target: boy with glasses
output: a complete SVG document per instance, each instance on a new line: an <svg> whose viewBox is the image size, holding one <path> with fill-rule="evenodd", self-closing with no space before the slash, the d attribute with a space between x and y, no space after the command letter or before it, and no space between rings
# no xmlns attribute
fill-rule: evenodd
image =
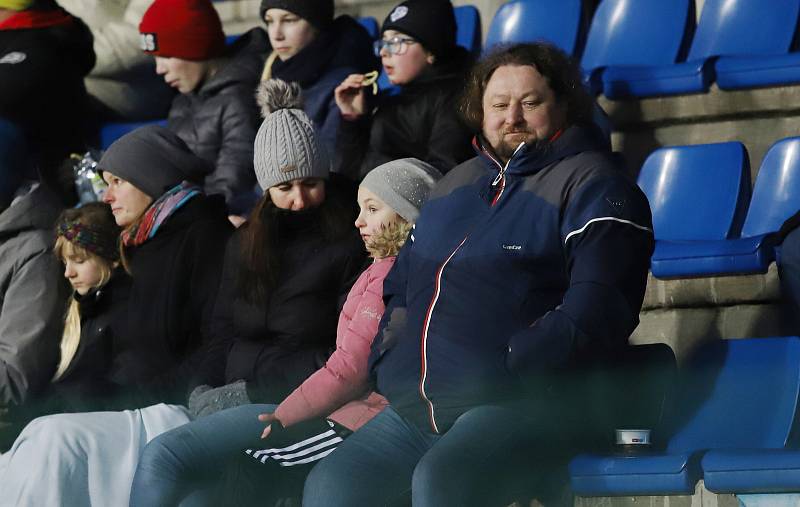
<svg viewBox="0 0 800 507"><path fill-rule="evenodd" d="M376 53L390 82L399 88L399 93L382 93L373 99L369 91L370 80L363 74L351 74L336 88L335 97L343 118L338 137L339 159L337 163L340 172L359 180L372 168L391 160L412 157L427 161L443 173L472 156L469 131L460 121L455 103L470 63L470 57L466 50L456 45L456 26L452 3L447 0L407 0L394 8L383 22L381 39L375 43Z"/></svg>

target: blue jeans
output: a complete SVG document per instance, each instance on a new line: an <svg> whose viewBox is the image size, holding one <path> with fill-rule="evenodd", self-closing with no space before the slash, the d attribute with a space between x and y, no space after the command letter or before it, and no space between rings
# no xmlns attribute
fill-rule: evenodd
<svg viewBox="0 0 800 507"><path fill-rule="evenodd" d="M543 478L538 466L547 464L552 469L554 448L558 449L563 436L558 430L553 414L522 413L513 407L492 405L473 408L460 416L449 430L440 435L421 430L410 423L389 407L348 438L330 455L316 465L307 478L303 498L304 507L367 506L393 505L411 496L414 507L474 506L507 505L519 496L531 493L531 484Z"/></svg>
<svg viewBox="0 0 800 507"><path fill-rule="evenodd" d="M259 404L241 406L215 413L174 429L159 436L147 444L140 459L131 490L130 507L176 505L192 492L212 482L221 475L226 462L240 454L258 438L265 426L256 418L261 413L274 412L276 405ZM193 502L201 502L203 494L193 497Z"/></svg>

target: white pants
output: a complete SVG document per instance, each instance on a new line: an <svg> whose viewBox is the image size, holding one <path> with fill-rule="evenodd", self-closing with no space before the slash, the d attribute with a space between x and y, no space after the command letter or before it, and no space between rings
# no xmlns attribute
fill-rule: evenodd
<svg viewBox="0 0 800 507"><path fill-rule="evenodd" d="M159 404L147 408L120 412L98 412L51 415L35 419L25 427L8 452L0 455L0 507L99 506L127 506L134 473L144 446L159 434L190 421L187 410L182 406Z"/></svg>

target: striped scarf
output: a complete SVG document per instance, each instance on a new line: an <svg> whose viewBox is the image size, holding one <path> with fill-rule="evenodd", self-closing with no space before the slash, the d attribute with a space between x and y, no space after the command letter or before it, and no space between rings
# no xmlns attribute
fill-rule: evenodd
<svg viewBox="0 0 800 507"><path fill-rule="evenodd" d="M202 193L200 187L185 180L171 189L160 197L147 209L142 218L121 234L121 241L125 247L133 247L138 246L155 236L161 225L176 211L192 198Z"/></svg>

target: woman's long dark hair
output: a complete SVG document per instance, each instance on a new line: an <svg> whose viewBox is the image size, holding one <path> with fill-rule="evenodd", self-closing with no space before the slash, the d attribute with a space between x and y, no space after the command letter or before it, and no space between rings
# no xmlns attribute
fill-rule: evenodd
<svg viewBox="0 0 800 507"><path fill-rule="evenodd" d="M267 292L276 285L281 265L281 259L284 245L278 225L278 209L271 200L267 191L250 213L248 221L241 229L240 257L241 263L238 279L238 291L249 304L265 303ZM319 232L326 242L339 240L352 230L356 214L355 206L356 198L354 185L333 173L330 179L325 182L326 198L319 208Z"/></svg>

